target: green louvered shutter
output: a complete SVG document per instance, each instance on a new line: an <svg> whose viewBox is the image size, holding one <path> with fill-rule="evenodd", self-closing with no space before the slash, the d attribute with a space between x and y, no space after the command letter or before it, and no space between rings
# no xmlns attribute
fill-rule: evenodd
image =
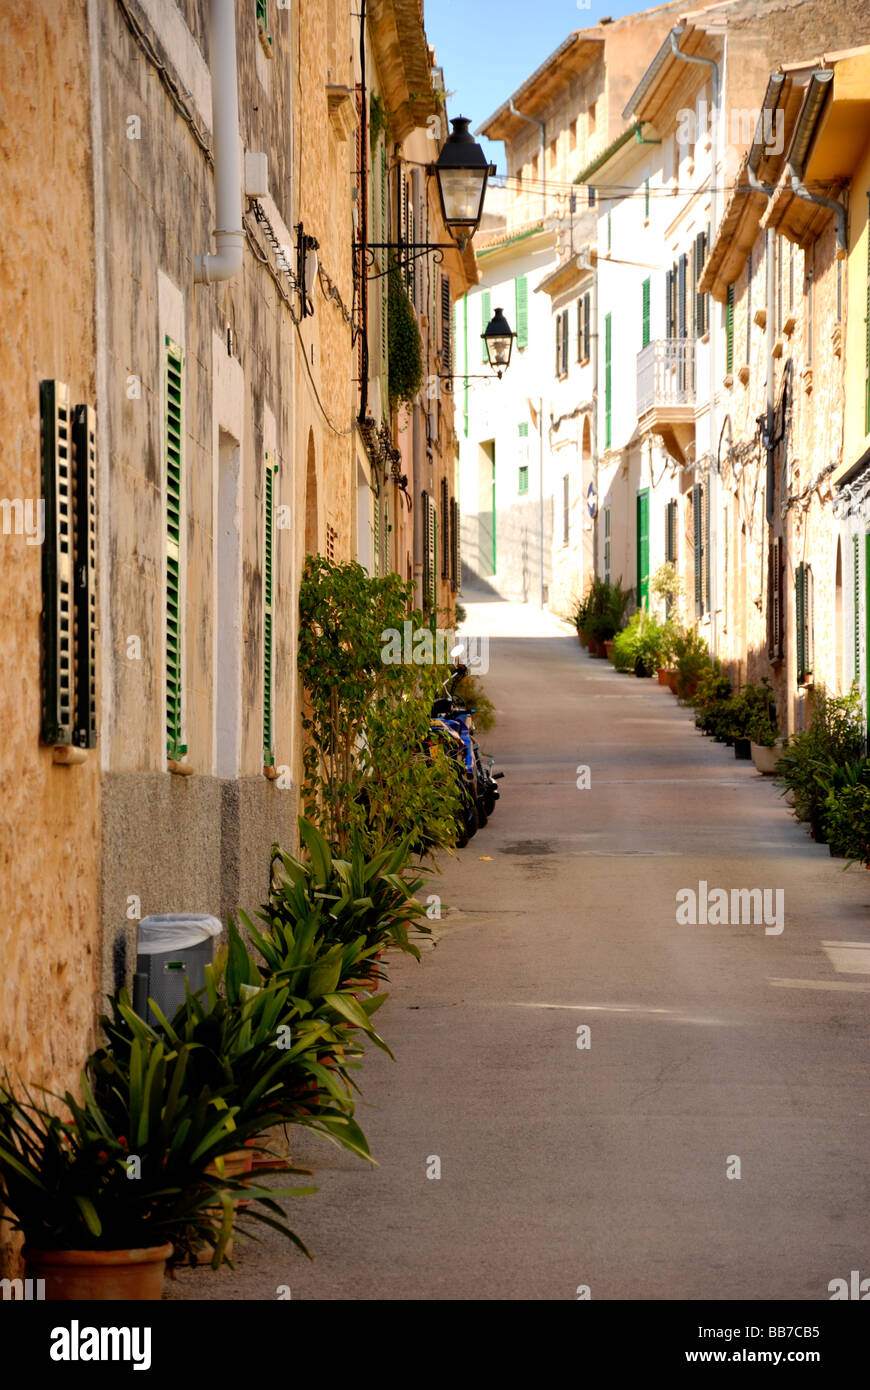
<svg viewBox="0 0 870 1390"><path fill-rule="evenodd" d="M481 333L483 334L491 319L491 292L487 290L481 294ZM484 365L488 363L488 358L485 340L481 337L481 361Z"/></svg>
<svg viewBox="0 0 870 1390"><path fill-rule="evenodd" d="M528 283L526 275L516 277L515 285L516 335L516 345L519 350L528 347L529 337L528 304Z"/></svg>
<svg viewBox="0 0 870 1390"><path fill-rule="evenodd" d="M704 559L704 612L710 612L712 608L712 553L711 532L712 488L709 480L704 489L703 539Z"/></svg>
<svg viewBox="0 0 870 1390"><path fill-rule="evenodd" d="M605 315L605 448L611 448L612 430L612 388L611 365L612 335L612 325L611 314Z"/></svg>
<svg viewBox="0 0 870 1390"><path fill-rule="evenodd" d="M678 502L673 499L666 504L666 525L665 529L666 539L666 561L676 565L677 561L677 522Z"/></svg>
<svg viewBox="0 0 870 1390"><path fill-rule="evenodd" d="M726 333L726 374L733 375L734 353L734 287L733 283L727 286L725 323Z"/></svg>
<svg viewBox="0 0 870 1390"><path fill-rule="evenodd" d="M72 741L73 711L73 562L73 509L70 417L68 388L61 382L48 380L40 383L40 429L45 531L42 548L42 630L43 646L42 737L47 744L70 745Z"/></svg>
<svg viewBox="0 0 870 1390"><path fill-rule="evenodd" d="M170 760L179 760L188 751L182 740L182 629L183 615L181 607L182 560L183 432L183 357L181 349L167 335L164 356L164 444L166 471L166 582L165 605L165 667L167 755Z"/></svg>
<svg viewBox="0 0 870 1390"><path fill-rule="evenodd" d="M651 280L648 278L643 281L642 288L642 347L646 347L650 342L650 306Z"/></svg>
<svg viewBox="0 0 870 1390"><path fill-rule="evenodd" d="M650 215L650 182L649 177L645 177L644 182L644 217L648 222Z"/></svg>
<svg viewBox="0 0 870 1390"><path fill-rule="evenodd" d="M806 674L806 661L805 638L806 608L804 580L805 566L801 562L796 568L794 577L795 591L796 654L797 678L798 684L802 684Z"/></svg>
<svg viewBox="0 0 870 1390"><path fill-rule="evenodd" d="M374 498L373 572L376 577L381 576L381 500L377 494Z"/></svg>
<svg viewBox="0 0 870 1390"><path fill-rule="evenodd" d="M611 571L611 508L607 506L604 510L604 579L606 583L610 583Z"/></svg>
<svg viewBox="0 0 870 1390"><path fill-rule="evenodd" d="M264 587L263 654L263 752L264 766L271 767L275 763L274 736L273 687L274 683L273 650L274 553L274 483L277 467L271 463L267 452L265 463L264 496Z"/></svg>
<svg viewBox="0 0 870 1390"><path fill-rule="evenodd" d="M703 614L703 542L702 503L703 486L699 483L695 483L692 489L693 546L694 566L694 587L695 615L700 618Z"/></svg>
<svg viewBox="0 0 870 1390"><path fill-rule="evenodd" d="M73 741L80 748L96 747L96 435L92 408L80 403L75 407L72 418L73 472L75 503L74 545L75 677L75 715Z"/></svg>
<svg viewBox="0 0 870 1390"><path fill-rule="evenodd" d="M854 657L854 681L860 684L861 676L861 670L860 657L861 653L860 630L860 538L856 533L853 537L853 635Z"/></svg>

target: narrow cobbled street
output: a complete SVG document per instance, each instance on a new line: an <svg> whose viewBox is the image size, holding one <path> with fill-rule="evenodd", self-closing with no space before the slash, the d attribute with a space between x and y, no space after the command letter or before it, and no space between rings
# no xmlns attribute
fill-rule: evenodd
<svg viewBox="0 0 870 1390"><path fill-rule="evenodd" d="M295 1225L316 1257L311 1264L279 1240L237 1244L235 1272L187 1271L167 1286L167 1298L228 1299L315 1299L577 1299L782 1299L825 1300L830 1282L867 1262L870 1121L867 1095L870 877L860 866L847 871L793 821L774 783L695 730L692 713L653 681L624 676L580 648L572 630L530 607L469 601L467 631L492 635L487 689L496 704L497 728L483 741L506 773L496 814L435 882L444 910L422 962L390 958L390 998L379 1017L397 1060L369 1049L359 1110L378 1168L294 1130L293 1158L314 1167L318 1193L294 1204ZM781 924L678 925L677 893L717 888L783 890Z"/></svg>

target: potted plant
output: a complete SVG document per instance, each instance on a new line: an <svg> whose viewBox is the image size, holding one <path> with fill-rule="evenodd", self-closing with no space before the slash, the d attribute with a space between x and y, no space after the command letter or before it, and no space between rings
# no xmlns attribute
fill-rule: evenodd
<svg viewBox="0 0 870 1390"><path fill-rule="evenodd" d="M630 591L623 589L619 580L615 583L596 578L592 582L586 595L582 601L582 628L577 629L586 635L590 655L605 656L605 643L613 640L623 621L630 597Z"/></svg>
<svg viewBox="0 0 870 1390"><path fill-rule="evenodd" d="M691 628L682 630L675 626L671 649L671 656L676 674L669 681L671 688L678 697L685 700L693 700L697 692L699 680L711 664L706 641Z"/></svg>
<svg viewBox="0 0 870 1390"><path fill-rule="evenodd" d="M126 1060L104 1048L90 1057L81 1075L82 1102L68 1092L61 1097L43 1091L44 1101L16 1091L7 1076L0 1088L0 1172L12 1226L24 1232L27 1277L43 1279L48 1300L159 1300L167 1259L182 1262L209 1245L216 1266L224 1259L237 1201L243 1195L253 1199L245 1220L266 1221L308 1254L275 1199L301 1195L314 1189L275 1190L244 1187L239 1177L209 1173L208 1167L239 1144L235 1121L239 1109L220 1097L186 1085L191 1048L168 1049L162 1040L134 1037Z"/></svg>

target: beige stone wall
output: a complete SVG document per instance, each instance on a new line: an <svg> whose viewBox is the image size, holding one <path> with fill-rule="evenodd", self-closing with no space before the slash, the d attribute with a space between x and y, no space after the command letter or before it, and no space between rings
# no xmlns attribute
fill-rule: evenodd
<svg viewBox="0 0 870 1390"><path fill-rule="evenodd" d="M62 1089L76 1084L79 1068L93 1040L100 934L98 893L99 818L99 750L89 752L84 766L54 766L51 750L41 744L40 622L42 549L19 535L0 533L0 735L3 747L0 781L0 1063L28 1083ZM0 358L0 414L5 428L0 464L0 498L41 498L39 382L51 378L68 383L71 402L95 403L93 233L86 4L81 0L59 7L51 0L11 0L4 6L0 77L3 102L0 129L0 170L5 246L0 273L0 308L5 329ZM5 1273L12 1252L0 1235L0 1272Z"/></svg>

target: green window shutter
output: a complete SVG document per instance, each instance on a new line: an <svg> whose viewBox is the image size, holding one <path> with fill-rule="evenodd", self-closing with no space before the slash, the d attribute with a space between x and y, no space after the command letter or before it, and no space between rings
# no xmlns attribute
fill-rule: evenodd
<svg viewBox="0 0 870 1390"><path fill-rule="evenodd" d="M450 540L449 517L449 503L448 484L446 478L442 478L440 482L440 495L441 577L446 580L450 578Z"/></svg>
<svg viewBox="0 0 870 1390"><path fill-rule="evenodd" d="M524 275L516 278L515 285L516 335L516 345L518 349L523 349L528 346L529 338L528 305L528 278Z"/></svg>
<svg viewBox="0 0 870 1390"><path fill-rule="evenodd" d="M273 766L275 761L274 742L273 685L273 611L274 585L274 481L277 470L266 455L264 489L264 569L263 590L264 612L263 639L263 750L264 766Z"/></svg>
<svg viewBox="0 0 870 1390"><path fill-rule="evenodd" d="M604 509L604 576L605 582L609 583L611 574L611 510L609 506Z"/></svg>
<svg viewBox="0 0 870 1390"><path fill-rule="evenodd" d="M481 294L481 333L483 334L490 321L492 316L491 309L491 292L487 290ZM486 345L482 337L481 342L481 361L485 366L488 362Z"/></svg>
<svg viewBox="0 0 870 1390"><path fill-rule="evenodd" d="M577 361L583 361L583 349L585 328L584 325L584 313L585 311L584 298L582 295L577 301Z"/></svg>
<svg viewBox="0 0 870 1390"><path fill-rule="evenodd" d="M861 674L860 658L861 654L860 631L860 540L858 535L853 535L853 633L854 655L854 681L860 684Z"/></svg>
<svg viewBox="0 0 870 1390"><path fill-rule="evenodd" d="M164 667L165 671L167 757L178 761L188 750L182 739L182 630L183 616L181 604L182 576L183 436L183 356L181 350L168 336L165 341L164 362L164 445L166 476L166 566Z"/></svg>
<svg viewBox="0 0 870 1390"><path fill-rule="evenodd" d="M695 616L700 618L703 614L703 532L702 513L703 487L701 483L695 483L692 489L693 546L694 566L694 586Z"/></svg>
<svg viewBox="0 0 870 1390"><path fill-rule="evenodd" d="M646 347L650 342L650 306L651 280L648 278L643 281L642 288L642 347Z"/></svg>
<svg viewBox="0 0 870 1390"><path fill-rule="evenodd" d="M734 352L734 287L733 283L727 286L725 323L726 333L726 374L733 374Z"/></svg>
<svg viewBox="0 0 870 1390"><path fill-rule="evenodd" d="M649 506L650 498L649 489L644 489L636 497L636 543L637 605L649 609Z"/></svg>
<svg viewBox="0 0 870 1390"><path fill-rule="evenodd" d="M798 684L804 684L808 681L813 669L812 575L810 567L802 562L795 571L795 601L797 680Z"/></svg>
<svg viewBox="0 0 870 1390"><path fill-rule="evenodd" d="M72 743L73 709L73 584L74 574L72 468L69 400L68 389L63 383L48 380L40 383L40 430L45 532L42 549L42 628L43 650L42 737L47 744L68 745Z"/></svg>
<svg viewBox="0 0 870 1390"><path fill-rule="evenodd" d="M784 647L783 636L782 572L782 539L777 537L769 544L768 553L768 657L773 661L782 660Z"/></svg>
<svg viewBox="0 0 870 1390"><path fill-rule="evenodd" d="M672 340L676 335L676 295L675 291L676 281L675 269L671 268L666 273L666 337Z"/></svg>
<svg viewBox="0 0 870 1390"><path fill-rule="evenodd" d="M518 472L518 494L524 494L528 492L528 476L529 470L527 465L520 465Z"/></svg>
<svg viewBox="0 0 870 1390"><path fill-rule="evenodd" d="M451 580L453 589L458 590L461 586L461 548L460 525L460 511L458 502L451 498Z"/></svg>
<svg viewBox="0 0 870 1390"><path fill-rule="evenodd" d="M611 369L612 329L611 314L605 315L605 447L610 449L612 434L612 388Z"/></svg>
<svg viewBox="0 0 870 1390"><path fill-rule="evenodd" d="M591 297L589 291L583 296L584 312L583 316L584 324L583 359L588 360L591 354Z"/></svg>
<svg viewBox="0 0 870 1390"><path fill-rule="evenodd" d="M89 406L81 404L74 407L72 428L75 500L75 568L74 595L75 617L75 718L73 741L80 748L96 747L96 440L93 413Z"/></svg>
<svg viewBox="0 0 870 1390"><path fill-rule="evenodd" d="M648 220L650 215L650 184L649 177L644 178L644 215L646 220Z"/></svg>
<svg viewBox="0 0 870 1390"><path fill-rule="evenodd" d="M520 438L528 438L529 428L528 422L520 422L518 426L518 433Z"/></svg>

